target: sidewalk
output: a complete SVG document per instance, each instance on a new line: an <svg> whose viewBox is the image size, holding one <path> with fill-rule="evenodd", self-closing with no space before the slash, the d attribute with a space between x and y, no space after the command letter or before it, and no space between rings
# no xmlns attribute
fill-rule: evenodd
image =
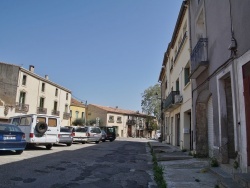
<svg viewBox="0 0 250 188"><path fill-rule="evenodd" d="M148 141L153 149L153 150L156 155L158 162L164 169L164 177L168 188L201 188L199 187L206 188L214 188L217 184L218 177L213 173L209 169L209 159L194 158L191 156L189 156L187 152L183 152L178 148L174 146L159 142L155 141Z"/></svg>

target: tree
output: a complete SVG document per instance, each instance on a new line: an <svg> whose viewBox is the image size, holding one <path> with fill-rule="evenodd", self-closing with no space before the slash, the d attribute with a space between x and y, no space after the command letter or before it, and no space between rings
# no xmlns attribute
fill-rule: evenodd
<svg viewBox="0 0 250 188"><path fill-rule="evenodd" d="M160 85L158 84L153 85L155 86L151 86L144 91L144 93L142 93L142 99L141 103L142 111L147 114L149 115L153 115L153 116L157 117L158 120L160 120L161 112L161 101L159 97L160 97L160 93L161 93L160 89ZM155 95L158 94L159 96Z"/></svg>
<svg viewBox="0 0 250 188"><path fill-rule="evenodd" d="M83 118L80 118L76 119L71 123L76 126L79 125L81 126L84 125L85 121Z"/></svg>

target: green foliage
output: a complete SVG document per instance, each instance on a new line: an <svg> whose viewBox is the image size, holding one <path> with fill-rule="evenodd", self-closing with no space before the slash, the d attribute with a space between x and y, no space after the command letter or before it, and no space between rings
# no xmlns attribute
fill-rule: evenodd
<svg viewBox="0 0 250 188"><path fill-rule="evenodd" d="M93 120L89 120L85 123L88 125L92 125L96 124L96 119L91 119Z"/></svg>
<svg viewBox="0 0 250 188"><path fill-rule="evenodd" d="M160 85L158 84L153 85L155 86L151 86L145 90L142 94L142 99L141 103L142 111L147 114L149 115L153 115L157 117L157 119L160 119L161 109L160 110L161 106L160 93L161 95ZM157 98L156 94L156 92L159 96Z"/></svg>
<svg viewBox="0 0 250 188"><path fill-rule="evenodd" d="M79 125L81 126L85 124L85 119L83 118L80 118L76 119L71 123L76 126Z"/></svg>
<svg viewBox="0 0 250 188"><path fill-rule="evenodd" d="M211 167L218 167L219 165L219 164L216 158L214 157L212 158L210 163Z"/></svg>
<svg viewBox="0 0 250 188"><path fill-rule="evenodd" d="M166 188L167 186L163 176L163 172L164 168L162 166L158 165L157 159L155 153L154 153L152 148L149 142L148 143L148 144L151 149L152 159L153 163L154 177L155 180L159 188Z"/></svg>

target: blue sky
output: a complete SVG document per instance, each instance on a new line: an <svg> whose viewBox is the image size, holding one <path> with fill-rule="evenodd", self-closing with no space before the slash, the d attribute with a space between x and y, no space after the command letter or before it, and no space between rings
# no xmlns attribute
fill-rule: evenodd
<svg viewBox="0 0 250 188"><path fill-rule="evenodd" d="M0 36L0 61L2 62L20 65L28 70L30 64L35 66L35 73L41 76L49 75L50 80L72 91L72 95L79 99L88 101L88 103L114 107L117 106L122 109L135 110L141 111L141 94L149 87L157 83L162 63L164 53L171 39L182 1L183 0L41 0L0 0L0 21L1 25Z"/></svg>

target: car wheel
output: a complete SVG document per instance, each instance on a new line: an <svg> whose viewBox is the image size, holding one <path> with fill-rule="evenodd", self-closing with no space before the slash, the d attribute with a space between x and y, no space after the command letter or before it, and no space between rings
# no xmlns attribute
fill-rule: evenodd
<svg viewBox="0 0 250 188"><path fill-rule="evenodd" d="M70 146L72 145L72 143L68 143L65 145Z"/></svg>
<svg viewBox="0 0 250 188"><path fill-rule="evenodd" d="M98 142L100 141L95 141L96 144L100 143Z"/></svg>
<svg viewBox="0 0 250 188"><path fill-rule="evenodd" d="M110 139L110 142L113 142L113 139Z"/></svg>
<svg viewBox="0 0 250 188"><path fill-rule="evenodd" d="M39 133L43 134L47 131L48 127L48 125L44 122L38 122L35 127L36 131Z"/></svg>
<svg viewBox="0 0 250 188"><path fill-rule="evenodd" d="M16 154L22 154L23 152L23 150L16 150Z"/></svg>
<svg viewBox="0 0 250 188"><path fill-rule="evenodd" d="M85 144L87 142L83 141L82 144Z"/></svg>
<svg viewBox="0 0 250 188"><path fill-rule="evenodd" d="M105 142L107 140L103 139L102 138L102 142Z"/></svg>
<svg viewBox="0 0 250 188"><path fill-rule="evenodd" d="M52 148L52 144L48 144L50 145L46 145L46 149L49 150Z"/></svg>

